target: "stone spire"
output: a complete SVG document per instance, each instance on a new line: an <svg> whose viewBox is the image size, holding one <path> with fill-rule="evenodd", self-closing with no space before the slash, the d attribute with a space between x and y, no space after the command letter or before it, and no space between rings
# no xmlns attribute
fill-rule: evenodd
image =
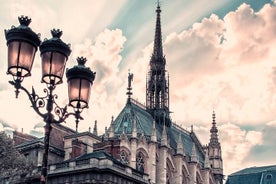
<svg viewBox="0 0 276 184"><path fill-rule="evenodd" d="M158 3L156 11L157 14L156 19L155 36L154 43L153 56L156 58L162 58L163 60L163 55L162 40L161 23L161 19L160 12L161 14L160 4Z"/></svg>
<svg viewBox="0 0 276 184"><path fill-rule="evenodd" d="M169 113L169 93L168 80L166 75L167 73L165 66L166 66L166 60L163 54L162 42L161 21L160 14L161 12L160 5L159 2L156 11L156 22L155 31L154 46L152 55L150 61L150 71L148 72L147 83L146 82L147 87L147 91L146 95L147 97L146 102L146 106L148 111L155 119L157 124L161 122L164 113L166 116L166 126L170 126Z"/></svg>
<svg viewBox="0 0 276 184"><path fill-rule="evenodd" d="M198 162L198 157L196 152L195 143L193 143L191 154L191 162Z"/></svg>
<svg viewBox="0 0 276 184"><path fill-rule="evenodd" d="M211 135L210 140L208 147L208 153L210 164L210 166L213 172L216 183L222 184L224 176L223 175L223 163L221 151L221 146L218 137L218 130L216 126L216 116L215 111L213 111L212 118L212 126L210 130Z"/></svg>
<svg viewBox="0 0 276 184"><path fill-rule="evenodd" d="M97 120L95 120L94 128L93 129L93 133L94 135L98 135L97 126Z"/></svg>
<svg viewBox="0 0 276 184"><path fill-rule="evenodd" d="M181 133L179 133L179 136L177 144L177 154L179 154L185 156L184 148L183 145Z"/></svg>
<svg viewBox="0 0 276 184"><path fill-rule="evenodd" d="M157 142L156 128L156 124L155 120L153 120L153 124L152 128L151 139L152 142Z"/></svg>
<svg viewBox="0 0 276 184"><path fill-rule="evenodd" d="M166 126L167 125L163 124L163 128L161 140L161 146L168 146L167 134L166 130Z"/></svg>
<svg viewBox="0 0 276 184"><path fill-rule="evenodd" d="M216 126L216 118L215 111L213 111L212 118L213 119L212 124L212 128L210 130L211 136L210 140L210 144L214 145L219 144L218 137L218 130Z"/></svg>

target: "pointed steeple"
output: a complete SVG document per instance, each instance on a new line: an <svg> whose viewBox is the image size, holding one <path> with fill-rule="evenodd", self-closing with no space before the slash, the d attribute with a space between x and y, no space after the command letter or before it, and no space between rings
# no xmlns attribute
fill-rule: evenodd
<svg viewBox="0 0 276 184"><path fill-rule="evenodd" d="M216 116L215 111L213 111L212 118L213 119L212 124L212 128L210 130L211 136L210 140L210 144L214 145L219 144L218 137L218 130L216 126Z"/></svg>
<svg viewBox="0 0 276 184"><path fill-rule="evenodd" d="M181 133L179 133L179 136L177 144L177 154L181 154L181 155L185 156L184 147L183 146Z"/></svg>
<svg viewBox="0 0 276 184"><path fill-rule="evenodd" d="M166 126L170 127L171 124L169 116L169 92L168 81L166 73L166 60L163 54L162 38L161 25L161 10L159 2L156 11L156 17L155 34L153 52L150 61L150 70L148 74L146 86L147 86L147 93L146 106L149 113L155 118L156 122L161 124L163 113L166 117Z"/></svg>
<svg viewBox="0 0 276 184"><path fill-rule="evenodd" d="M166 126L164 123L163 128L161 140L161 146L167 146L168 145L167 134L166 130Z"/></svg>
<svg viewBox="0 0 276 184"><path fill-rule="evenodd" d="M195 143L193 143L191 154L191 162L198 162L198 157L196 152Z"/></svg>
<svg viewBox="0 0 276 184"><path fill-rule="evenodd" d="M161 18L160 15L161 11L160 7L160 3L158 2L157 8L156 11L157 15L156 16L156 21L155 34L154 45L153 56L156 58L163 58L163 54L162 41L161 22Z"/></svg>
<svg viewBox="0 0 276 184"><path fill-rule="evenodd" d="M221 146L218 137L218 130L216 126L216 116L215 111L213 111L212 118L212 126L210 130L211 135L210 140L208 147L208 151L210 164L211 168L213 171L216 182L217 183L222 184L224 176L223 175L223 162L221 152Z"/></svg>
<svg viewBox="0 0 276 184"><path fill-rule="evenodd" d="M154 119L153 122L153 126L152 127L151 140L153 142L157 142L156 128L156 124L155 126L156 123Z"/></svg>
<svg viewBox="0 0 276 184"><path fill-rule="evenodd" d="M98 135L97 128L97 120L95 120L94 128L93 129L93 133L94 135Z"/></svg>

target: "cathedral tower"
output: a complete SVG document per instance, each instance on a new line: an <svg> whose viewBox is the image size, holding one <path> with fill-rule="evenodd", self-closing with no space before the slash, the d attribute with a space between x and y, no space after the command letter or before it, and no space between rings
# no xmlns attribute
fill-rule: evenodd
<svg viewBox="0 0 276 184"><path fill-rule="evenodd" d="M157 16L156 20L155 35L153 53L150 60L150 69L148 73L146 89L146 107L148 112L153 116L157 123L164 123L164 119L167 126L171 126L169 115L169 85L167 73L165 66L166 66L166 60L163 54L162 41L161 24L160 15L161 11L159 3L156 10Z"/></svg>
<svg viewBox="0 0 276 184"><path fill-rule="evenodd" d="M212 127L210 130L211 136L210 141L208 146L210 163L211 168L213 171L216 182L216 184L222 184L223 182L223 165L221 151L221 147L220 143L218 139L218 130L216 126L216 118L214 110L212 116L213 120L212 123Z"/></svg>

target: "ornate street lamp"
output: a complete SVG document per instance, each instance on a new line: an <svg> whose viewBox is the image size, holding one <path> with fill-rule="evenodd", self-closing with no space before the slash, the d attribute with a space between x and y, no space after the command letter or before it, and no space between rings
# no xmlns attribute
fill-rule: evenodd
<svg viewBox="0 0 276 184"><path fill-rule="evenodd" d="M13 75L13 81L8 82L15 87L16 99L18 96L19 90L23 90L28 96L34 110L42 117L45 123L44 151L41 174L41 183L47 183L47 177L48 156L49 146L49 141L52 124L58 124L64 122L71 115L75 117L76 121L76 132L78 126L79 120L83 119L80 114L84 108L88 108L89 99L91 87L95 78L96 73L91 71L90 68L84 66L86 59L82 57L77 59L79 65L67 70L66 75L68 83L69 102L69 106L73 107L73 112L67 112L67 105L63 108L57 105L54 99L58 97L53 92L57 84L61 84L67 60L71 52L69 45L65 44L60 38L62 34L62 30L56 29L51 31L53 38L52 38L41 43L39 36L28 27L31 21L31 19L25 16L18 17L20 24L17 28L13 26L10 30L5 30L5 34L8 48L8 69L7 74ZM47 88L43 90L47 95L42 97L38 96L33 87L31 94L26 88L21 85L25 77L31 76L31 71L38 45L40 49L42 61L42 78L41 82L46 84Z"/></svg>

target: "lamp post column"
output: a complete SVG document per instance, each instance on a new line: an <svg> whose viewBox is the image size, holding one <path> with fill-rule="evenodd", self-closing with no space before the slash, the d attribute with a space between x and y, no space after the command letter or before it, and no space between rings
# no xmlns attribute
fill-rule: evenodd
<svg viewBox="0 0 276 184"><path fill-rule="evenodd" d="M44 150L42 166L40 182L42 183L40 184L45 184L47 180L47 173L48 161L49 147L50 137L50 133L52 128L51 126L51 122L46 122L45 129L44 145L45 149Z"/></svg>

